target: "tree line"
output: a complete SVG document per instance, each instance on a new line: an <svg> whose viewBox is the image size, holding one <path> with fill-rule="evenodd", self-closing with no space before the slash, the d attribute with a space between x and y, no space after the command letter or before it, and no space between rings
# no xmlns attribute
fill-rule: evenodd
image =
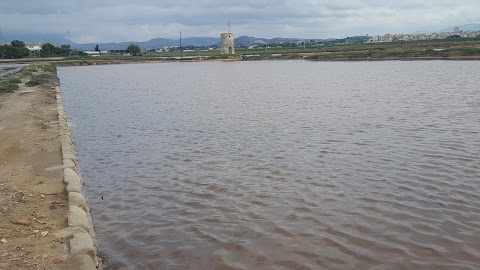
<svg viewBox="0 0 480 270"><path fill-rule="evenodd" d="M11 59L22 58L30 56L30 52L26 45L23 41L18 40L14 40L9 44L0 45L0 59ZM41 50L36 52L35 56L45 57L56 56L67 56L71 54L70 45L61 45L59 48L49 43L45 43L41 45Z"/></svg>
<svg viewBox="0 0 480 270"><path fill-rule="evenodd" d="M45 43L41 45L41 50L32 52L32 55L24 42L19 40L13 40L10 44L6 44L0 45L0 59L14 59L27 57L32 56L45 57L66 56L77 55L82 56L87 54L80 51L71 50L70 45L62 45L58 47L55 46L50 43ZM126 50L132 55L137 56L141 55L141 50L139 46L135 44L131 44ZM94 50L100 52L100 49L98 45L96 45Z"/></svg>

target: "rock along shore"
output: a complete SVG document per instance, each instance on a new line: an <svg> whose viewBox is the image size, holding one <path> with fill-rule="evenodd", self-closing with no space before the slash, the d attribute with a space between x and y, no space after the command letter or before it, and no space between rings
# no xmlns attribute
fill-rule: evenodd
<svg viewBox="0 0 480 270"><path fill-rule="evenodd" d="M82 192L83 181L78 172L77 165L77 160L67 119L63 103L60 87L56 87L56 95L59 123L61 146L64 170L64 182L66 186L66 191L68 195L68 231L74 236L70 241L70 254L74 256L82 265L85 270L95 269L100 265L100 261L97 255L98 248L96 242L89 208L85 197Z"/></svg>

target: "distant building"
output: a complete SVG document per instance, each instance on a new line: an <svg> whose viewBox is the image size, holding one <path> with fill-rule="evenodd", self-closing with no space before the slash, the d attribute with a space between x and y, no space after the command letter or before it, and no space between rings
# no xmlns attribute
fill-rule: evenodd
<svg viewBox="0 0 480 270"><path fill-rule="evenodd" d="M84 51L82 52L90 56L99 56L100 54L100 52L98 51Z"/></svg>
<svg viewBox="0 0 480 270"><path fill-rule="evenodd" d="M231 32L227 32L225 33L221 33L221 45L220 49L221 53L226 54L235 54L234 40L233 33Z"/></svg>
<svg viewBox="0 0 480 270"><path fill-rule="evenodd" d="M454 29L454 33L457 34L460 32L460 28L457 26L455 26Z"/></svg>
<svg viewBox="0 0 480 270"><path fill-rule="evenodd" d="M25 47L29 50L30 56L35 57L40 55L41 47L38 45L28 45Z"/></svg>
<svg viewBox="0 0 480 270"><path fill-rule="evenodd" d="M129 51L127 50L110 50L109 49L108 54L113 55L130 55Z"/></svg>

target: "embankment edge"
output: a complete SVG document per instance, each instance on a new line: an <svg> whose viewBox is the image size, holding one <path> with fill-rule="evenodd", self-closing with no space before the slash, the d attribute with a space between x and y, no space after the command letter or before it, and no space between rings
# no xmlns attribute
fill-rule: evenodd
<svg viewBox="0 0 480 270"><path fill-rule="evenodd" d="M98 245L95 236L90 211L87 200L83 193L84 182L77 168L78 162L66 114L64 107L60 86L58 84L55 88L59 122L59 126L64 172L64 182L68 196L68 224L67 233L74 237L69 241L70 251L70 263L72 267L83 270L95 270L101 267L101 259L97 256L98 252Z"/></svg>

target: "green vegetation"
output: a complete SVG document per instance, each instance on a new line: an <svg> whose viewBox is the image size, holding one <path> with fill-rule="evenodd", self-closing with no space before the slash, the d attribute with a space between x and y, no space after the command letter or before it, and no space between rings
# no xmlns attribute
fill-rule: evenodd
<svg viewBox="0 0 480 270"><path fill-rule="evenodd" d="M49 84L56 81L57 80L55 75L51 73L42 73L44 74L33 75L29 81L25 84L26 86L31 87L44 84Z"/></svg>
<svg viewBox="0 0 480 270"><path fill-rule="evenodd" d="M27 83L25 83L26 86L31 87L44 84L52 84L56 82L58 80L55 74L55 68L54 64L50 63L46 64L44 64L36 65L35 67L31 65L26 68L29 71L25 71L32 74L30 79ZM41 71L45 73L43 73L37 74L33 74L39 71Z"/></svg>
<svg viewBox="0 0 480 270"><path fill-rule="evenodd" d="M382 48L371 48L370 50L352 51L331 52L327 54L314 54L305 58L309 60L372 60L389 59L393 60L398 59L416 59L414 58L423 59L461 59L467 57L476 57L480 58L480 48L474 47L454 47L438 49L415 47L411 48L392 48L388 49Z"/></svg>
<svg viewBox="0 0 480 270"><path fill-rule="evenodd" d="M56 84L58 80L55 73L55 65L51 63L42 63L44 64L31 65L24 67L17 75L7 78L0 82L0 93L9 93L19 89L19 85L18 84L22 83L22 78L31 77L25 84L26 86L31 87L39 85L46 85L48 86Z"/></svg>
<svg viewBox="0 0 480 270"><path fill-rule="evenodd" d="M31 65L28 66L24 68L23 69L20 74L21 74L22 77L31 76L33 75L33 73L38 71L38 70L35 66Z"/></svg>
<svg viewBox="0 0 480 270"><path fill-rule="evenodd" d="M17 48L25 48L25 43L22 41L17 40L13 40L11 43L11 45Z"/></svg>
<svg viewBox="0 0 480 270"><path fill-rule="evenodd" d="M18 84L22 82L21 81L19 77L15 76L3 81L0 81L0 93L10 93L14 91L19 89L19 88Z"/></svg>
<svg viewBox="0 0 480 270"><path fill-rule="evenodd" d="M17 83L15 83L8 81L0 81L0 93L10 93L14 91L19 89L19 87Z"/></svg>
<svg viewBox="0 0 480 270"><path fill-rule="evenodd" d="M55 72L55 68L54 65L50 64L41 64L36 66L41 70L45 72Z"/></svg>
<svg viewBox="0 0 480 270"><path fill-rule="evenodd" d="M0 45L0 59L12 59L21 58L29 55L29 52L25 45L26 44L21 41L15 40L11 42L11 44Z"/></svg>
<svg viewBox="0 0 480 270"><path fill-rule="evenodd" d="M134 56L140 55L141 50L139 46L135 44L130 44L132 45L129 45L127 49L130 54Z"/></svg>
<svg viewBox="0 0 480 270"><path fill-rule="evenodd" d="M9 78L7 81L7 82L16 84L21 83L21 81L20 77L16 76L15 77Z"/></svg>
<svg viewBox="0 0 480 270"><path fill-rule="evenodd" d="M21 79L25 76L27 67L24 67L21 72L14 76L5 78L4 77L2 81L0 81L0 93L9 93L19 89L19 88L18 84L21 83Z"/></svg>
<svg viewBox="0 0 480 270"><path fill-rule="evenodd" d="M68 56L70 53L71 52L70 45L61 45L60 47L56 47L53 45L49 43L44 43L41 48L40 55L44 57L59 56Z"/></svg>
<svg viewBox="0 0 480 270"><path fill-rule="evenodd" d="M14 40L9 44L0 45L0 59L13 59L24 58L30 56L30 51L26 48L26 44L22 41L18 40ZM50 43L46 43L42 45L40 52L36 52L36 55L40 54L41 57L62 56L69 56L71 53L70 45L61 45L60 47L56 47Z"/></svg>
<svg viewBox="0 0 480 270"><path fill-rule="evenodd" d="M27 76L31 76L33 75L33 71L28 70L24 69L21 73L21 75L25 77Z"/></svg>

